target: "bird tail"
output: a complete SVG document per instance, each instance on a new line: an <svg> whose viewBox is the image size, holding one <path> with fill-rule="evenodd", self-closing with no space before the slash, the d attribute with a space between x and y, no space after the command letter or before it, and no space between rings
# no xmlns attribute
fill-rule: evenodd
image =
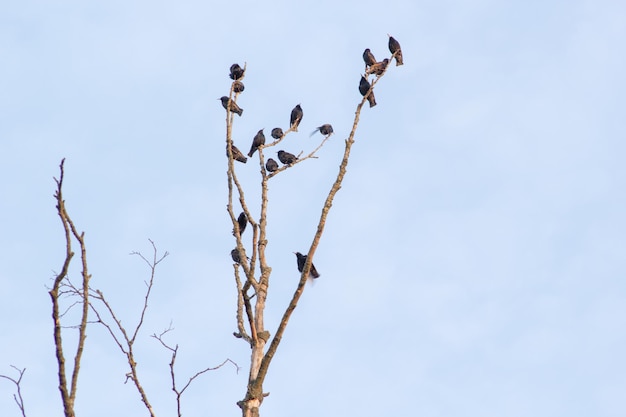
<svg viewBox="0 0 626 417"><path fill-rule="evenodd" d="M315 133L319 131L319 129L316 129L310 133L309 137L312 137Z"/></svg>

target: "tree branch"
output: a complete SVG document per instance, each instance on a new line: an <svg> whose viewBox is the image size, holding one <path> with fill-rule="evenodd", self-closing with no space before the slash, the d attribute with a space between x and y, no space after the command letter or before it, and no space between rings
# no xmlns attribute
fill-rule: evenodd
<svg viewBox="0 0 626 417"><path fill-rule="evenodd" d="M23 398L21 392L21 382L24 374L27 368L20 369L12 365L9 365L13 368L19 373L19 378L15 379L6 375L0 374L0 378L4 378L14 383L16 387L16 394L12 395L16 404L21 411L22 417L26 417L25 407Z"/></svg>

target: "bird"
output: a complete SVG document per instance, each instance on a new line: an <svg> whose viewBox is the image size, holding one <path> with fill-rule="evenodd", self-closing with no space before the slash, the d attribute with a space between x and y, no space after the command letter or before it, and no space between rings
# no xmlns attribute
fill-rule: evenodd
<svg viewBox="0 0 626 417"><path fill-rule="evenodd" d="M385 58L383 61L379 62L376 63L371 66L370 67L368 73L378 75L382 75L385 70L386 69L389 62L389 58Z"/></svg>
<svg viewBox="0 0 626 417"><path fill-rule="evenodd" d="M396 54L394 55L396 62L396 66L404 65L403 64L403 58L401 48L399 42L394 38L390 35L388 33L389 39L389 44L388 42L389 49L392 54Z"/></svg>
<svg viewBox="0 0 626 417"><path fill-rule="evenodd" d="M248 156L251 157L258 148L258 147L263 145L265 142L265 137L263 131L265 129L260 129L257 133L253 139L253 142L249 151Z"/></svg>
<svg viewBox="0 0 626 417"><path fill-rule="evenodd" d="M271 136L275 139L279 139L283 137L284 134L282 129L279 127L275 127L277 128L273 128L271 132Z"/></svg>
<svg viewBox="0 0 626 417"><path fill-rule="evenodd" d="M231 149L232 151L232 155L233 159L239 162L246 163L247 159L235 145L233 144ZM228 158L228 144L226 154Z"/></svg>
<svg viewBox="0 0 626 417"><path fill-rule="evenodd" d="M229 99L230 98L226 96L222 96L220 99L222 103L222 105L225 109L234 113L236 113L240 116L242 115L243 109L240 108L234 101Z"/></svg>
<svg viewBox="0 0 626 417"><path fill-rule="evenodd" d="M368 47L363 53L363 59L367 68L373 65L377 62L373 54Z"/></svg>
<svg viewBox="0 0 626 417"><path fill-rule="evenodd" d="M290 120L290 127L294 129L293 130L297 132L298 131L297 129L301 121L303 116L303 112L300 104L299 104L294 107L294 108L291 113Z"/></svg>
<svg viewBox="0 0 626 417"><path fill-rule="evenodd" d="M236 63L235 63L231 65L230 70L230 78L234 80L238 80L242 78L244 74L244 69L243 69Z"/></svg>
<svg viewBox="0 0 626 417"><path fill-rule="evenodd" d="M297 261L298 271L302 273L303 269L308 257L307 255L304 255L299 252L294 252L297 257ZM317 271L313 263L311 263L309 274L309 278L313 278L314 279L319 278L320 274Z"/></svg>
<svg viewBox="0 0 626 417"><path fill-rule="evenodd" d="M271 172L275 172L278 168L278 164L274 159L270 158L269 158L266 163L266 167L267 171Z"/></svg>
<svg viewBox="0 0 626 417"><path fill-rule="evenodd" d="M331 135L333 132L333 130L332 125L328 124L322 124L324 125L318 127L312 132L310 136L311 136L317 132L318 130L322 135L327 136Z"/></svg>
<svg viewBox="0 0 626 417"><path fill-rule="evenodd" d="M239 228L239 233L241 236L246 228L248 222L247 217L245 214L245 212L241 212L239 216L238 217L237 221ZM237 235L234 227L232 232L233 236Z"/></svg>
<svg viewBox="0 0 626 417"><path fill-rule="evenodd" d="M290 165L294 163L298 158L294 155L283 150L280 150L276 153L278 154L278 158L280 162L286 165Z"/></svg>
<svg viewBox="0 0 626 417"><path fill-rule="evenodd" d="M245 88L244 84L240 81L234 81L233 84L233 91L237 93L239 93L243 92Z"/></svg>
<svg viewBox="0 0 626 417"><path fill-rule="evenodd" d="M238 248L233 248L235 249L231 250L231 257L235 263L240 264L241 264L241 259Z"/></svg>
<svg viewBox="0 0 626 417"><path fill-rule="evenodd" d="M361 78L359 86L359 90L361 94L361 95L366 96L370 106L370 108L375 106L378 103L376 103L373 90L370 91L369 96L368 94L367 96L369 90L370 90L371 86L367 79L363 76L361 76Z"/></svg>

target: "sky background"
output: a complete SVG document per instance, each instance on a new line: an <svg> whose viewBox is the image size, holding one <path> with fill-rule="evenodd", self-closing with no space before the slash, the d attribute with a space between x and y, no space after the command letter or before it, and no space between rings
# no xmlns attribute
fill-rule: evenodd
<svg viewBox="0 0 626 417"><path fill-rule="evenodd" d="M349 414L370 417L386 415L506 417L626 416L626 154L624 114L626 107L626 3L619 1L365 1L237 2L165 1L51 2L25 0L0 4L0 257L1 373L16 376L10 365L27 368L22 387L28 417L63 415L56 377L48 288L64 260L64 240L53 197L59 162L66 157L65 200L77 228L85 231L93 286L102 290L128 326L136 322L149 269L132 251L152 256L149 238L170 255L159 267L146 321L136 344L140 376L159 416L174 416L175 404L169 381L169 353L148 336L174 326L166 341L180 345L177 363L180 384L197 371L230 358L243 368L227 366L199 378L183 396L184 416L240 416L236 402L244 397L250 348L234 336L236 295L229 253L234 244L226 208L225 112L217 99L229 90L228 67L233 63L247 64L246 89L238 101L244 112L234 123L234 143L246 152L259 128L287 127L290 110L300 102L305 113L299 133L288 136L280 148L296 153L313 149L322 137L308 134L322 123L333 123L335 134L318 155L271 180L268 255L273 271L265 322L272 335L299 277L293 252L308 250L325 196L333 181L360 96L358 86L363 50L369 47L379 60L388 55L387 32L401 41L406 65L392 66L376 87L377 107L364 107L345 181L335 201L314 262L322 278L306 288L266 379L262 415L336 416ZM124 383L125 359L102 328L89 328L78 391L78 416L147 415L134 387ZM255 160L236 166L253 210L258 213L258 167ZM12 384L0 379L0 416L17 416ZM78 258L70 276L79 277Z"/></svg>

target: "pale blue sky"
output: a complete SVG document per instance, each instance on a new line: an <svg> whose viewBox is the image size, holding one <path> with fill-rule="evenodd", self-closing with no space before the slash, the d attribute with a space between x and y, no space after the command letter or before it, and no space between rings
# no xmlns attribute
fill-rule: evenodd
<svg viewBox="0 0 626 417"><path fill-rule="evenodd" d="M1 297L2 335L0 373L11 373L10 364L28 368L22 387L29 417L62 415L55 374L50 300L45 287L63 262L63 235L52 197L60 159L66 157L65 198L76 225L86 232L93 286L102 289L128 323L134 322L148 272L140 260L127 254L136 249L150 256L149 237L171 254L160 268L144 332L137 343L141 373L159 416L174 415L174 398L169 389L168 354L148 336L174 323L170 341L179 344L179 380L230 357L244 368L238 375L230 366L202 377L185 395L184 415L240 415L235 402L244 397L249 349L233 336L235 292L229 253L234 245L226 212L226 159L224 155L224 110L216 99L229 92L228 66L247 61L246 90L238 100L245 113L234 125L235 143L246 152L258 128L286 127L292 106L300 102L305 112L300 132L286 139L284 148L295 153L310 149L320 138L307 135L320 123L332 123L336 132L319 156L272 180L268 252L273 271L266 323L272 334L298 278L293 251L308 249L325 195L333 181L357 102L363 50L369 47L379 59L387 54L387 32L401 42L406 65L392 68L376 87L377 107L364 109L344 186L337 197L314 262L322 277L306 290L268 375L262 415L386 415L506 417L626 416L626 187L624 110L626 106L626 4L618 1L401 1L345 3L325 1L207 2L50 2L26 1L0 5L0 208ZM77 405L80 416L146 415L133 386L124 385L125 360L100 328L89 330ZM251 201L257 195L258 167L237 165ZM17 415L10 384L0 380L0 415Z"/></svg>

